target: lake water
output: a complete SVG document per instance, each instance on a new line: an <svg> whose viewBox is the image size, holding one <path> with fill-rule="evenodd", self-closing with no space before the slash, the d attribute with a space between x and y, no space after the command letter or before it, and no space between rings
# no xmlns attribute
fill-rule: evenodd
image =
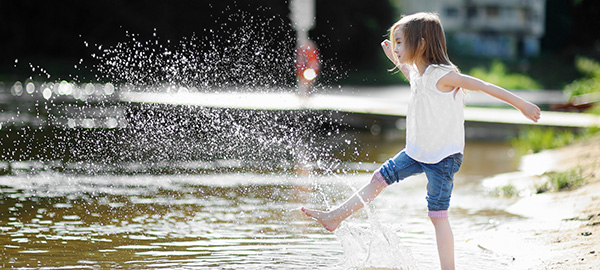
<svg viewBox="0 0 600 270"><path fill-rule="evenodd" d="M434 269L439 267L433 227L427 217L425 195L425 176L413 177L386 189L367 210L362 210L343 223L336 233L328 232L303 216L298 209L302 206L324 209L340 203L369 180L371 170L403 147L403 141L396 139L384 140L377 136L357 135L369 156L360 163L347 164L361 169L345 173L276 173L240 172L158 175L145 174L131 175L98 174L94 175L50 172L26 173L0 177L0 254L2 268L41 268L49 269L82 268L102 269L111 268L275 269L341 269L373 267L415 269ZM462 269L504 269L511 265L513 257L491 251L471 240L481 232L492 230L500 224L523 219L503 211L513 200L491 196L481 184L481 179L494 174L515 170L519 162L508 144L492 142L468 142L463 166L457 176L451 211L451 222L455 236L457 266Z"/></svg>

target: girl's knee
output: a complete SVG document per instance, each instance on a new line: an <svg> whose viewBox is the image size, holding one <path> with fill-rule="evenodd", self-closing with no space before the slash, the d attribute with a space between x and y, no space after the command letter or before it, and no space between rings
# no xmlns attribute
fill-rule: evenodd
<svg viewBox="0 0 600 270"><path fill-rule="evenodd" d="M379 170L377 170L373 175L371 181L372 184L376 184L380 186L383 188L387 187L389 185L386 181L382 174L381 174Z"/></svg>

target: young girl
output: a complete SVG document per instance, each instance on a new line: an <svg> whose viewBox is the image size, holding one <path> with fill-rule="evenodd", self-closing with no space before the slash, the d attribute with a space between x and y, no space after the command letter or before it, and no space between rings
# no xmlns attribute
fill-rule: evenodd
<svg viewBox="0 0 600 270"><path fill-rule="evenodd" d="M424 172L428 180L427 191L428 214L434 226L439 257L442 269L454 269L454 243L452 231L448 219L448 210L453 184L453 177L461 165L464 148L464 93L463 89L479 91L506 102L522 112L524 116L535 122L540 118L540 110L537 106L518 97L502 88L467 75L461 74L448 58L445 37L438 15L429 13L419 13L403 17L390 28L390 40L385 40L381 44L386 55L410 82L411 94L407 115L406 148L388 160L374 173L371 181L341 205L331 211L321 211L302 208L304 213L321 224L329 231L334 231L342 221L363 207L363 202L370 203L386 186L400 181L410 176Z"/></svg>

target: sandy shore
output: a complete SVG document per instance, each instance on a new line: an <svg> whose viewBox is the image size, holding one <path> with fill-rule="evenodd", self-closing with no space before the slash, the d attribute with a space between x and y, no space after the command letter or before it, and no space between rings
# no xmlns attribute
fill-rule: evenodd
<svg viewBox="0 0 600 270"><path fill-rule="evenodd" d="M585 180L584 186L568 191L522 194L522 198L506 211L528 218L519 224L508 224L486 235L486 243L492 251L514 255L516 269L600 269L600 136L596 136L560 149L546 151L535 155L524 158L523 171L494 179L490 179L491 185L499 186L508 183L519 186L522 191L524 186L528 186L531 192L533 186L547 181L547 173L575 169L580 170ZM494 249L494 241L511 241L506 239L515 239L515 248L508 250L502 250Z"/></svg>
<svg viewBox="0 0 600 270"><path fill-rule="evenodd" d="M586 140L564 148L552 151L558 162L554 170L561 171L577 168L581 170L582 174L586 180L586 185L575 190L553 194L557 202L568 199L577 200L579 204L576 209L577 215L561 221L564 223L576 223L575 229L565 226L555 230L548 230L547 243L553 250L557 250L559 255L544 262L543 266L549 269L600 269L600 142L600 135Z"/></svg>

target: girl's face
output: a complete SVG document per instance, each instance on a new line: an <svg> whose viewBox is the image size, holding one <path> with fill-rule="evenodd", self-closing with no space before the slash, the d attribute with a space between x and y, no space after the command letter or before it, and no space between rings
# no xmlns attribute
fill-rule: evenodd
<svg viewBox="0 0 600 270"><path fill-rule="evenodd" d="M400 63L405 63L406 61L405 57L406 53L404 35L402 30L402 26L398 26L394 31L394 36L395 40L391 42L394 42L394 52L396 55Z"/></svg>

